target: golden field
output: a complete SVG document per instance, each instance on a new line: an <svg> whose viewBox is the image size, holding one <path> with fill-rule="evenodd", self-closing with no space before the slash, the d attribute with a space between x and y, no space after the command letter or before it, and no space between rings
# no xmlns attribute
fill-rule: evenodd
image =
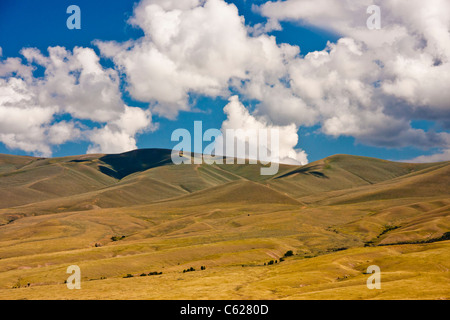
<svg viewBox="0 0 450 320"><path fill-rule="evenodd" d="M258 165L172 165L168 150L148 149L117 155L91 155L48 159L0 155L0 299L448 299L450 295L450 216L450 162L426 164L407 164L362 157L337 155L303 166L281 166L278 175L271 177L260 176ZM68 290L65 281L68 277L66 270L69 265L79 265L82 277L81 290ZM377 264L382 270L382 286L380 290L368 290L366 268ZM280 260L288 250L294 255ZM140 276L151 272L163 273L158 275ZM194 267L194 273L182 271ZM269 266L270 259L278 262Z"/></svg>

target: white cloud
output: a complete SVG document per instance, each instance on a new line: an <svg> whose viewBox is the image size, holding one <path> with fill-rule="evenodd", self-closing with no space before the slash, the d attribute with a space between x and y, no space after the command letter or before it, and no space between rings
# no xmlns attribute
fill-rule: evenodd
<svg viewBox="0 0 450 320"><path fill-rule="evenodd" d="M104 69L99 62L99 58L92 49L76 47L72 53L61 47L49 47L49 57L45 57L35 49L26 49L21 52L27 59L45 67L45 79L35 79L35 86L43 89L40 93L38 98L41 105L57 105L66 112L79 119L86 119L98 122L107 122L117 118L124 111L124 104L121 99L121 94L119 88L119 78L117 72L112 69Z"/></svg>
<svg viewBox="0 0 450 320"><path fill-rule="evenodd" d="M223 122L221 130L223 133L226 140L227 138L226 131L229 129L243 129L243 136L238 136L235 138L251 143L248 138L249 133L253 131L257 134L261 130L268 132L268 140L267 146L271 149L277 146L271 146L270 130L276 130L280 139L277 151L280 163L297 164L307 164L308 162L306 152L300 149L295 149L298 143L298 128L293 124L285 126L276 126L269 124L263 119L259 119L249 113L249 112L239 100L238 96L233 96L229 99L229 103L224 108L224 112L227 116L227 119ZM249 155L249 151L251 150L251 146L247 145L247 150L246 157L261 160L258 155ZM256 145L254 145L256 151L264 146L264 142L258 141ZM220 144L218 144L217 148L221 148Z"/></svg>
<svg viewBox="0 0 450 320"><path fill-rule="evenodd" d="M96 41L102 54L112 59L122 72L126 75L128 90L135 99L151 103L153 111L163 116L174 118L180 110L191 110L188 100L190 93L215 97L230 97L230 88L238 90L245 97L262 101L259 109L280 107L279 115L288 114L281 110L286 107L297 112L303 107L304 123L313 124L315 115L313 111L307 109L305 103L281 84L281 80L287 73L287 61L295 58L299 53L298 47L285 44L278 45L275 38L262 33L254 28L251 36L243 18L239 16L236 6L220 0L194 1L185 0L177 1L168 1L144 0L136 7L134 17L129 21L143 30L145 34L144 38L123 43ZM289 157L306 164L306 154L293 149L298 142L297 128L292 119L276 127L283 131L282 140L282 157ZM257 127L272 128L271 119L264 116L264 112L260 111L262 120L257 120L244 109L243 105L233 100L224 110L230 118L221 126L225 128L231 126L236 129L251 123L236 123L235 112L247 112L247 120Z"/></svg>
<svg viewBox="0 0 450 320"><path fill-rule="evenodd" d="M125 112L121 114L120 118L113 121L100 129L94 129L89 139L94 143L88 148L88 153L119 153L132 150L137 149L135 136L138 134L148 130L153 130L157 127L151 124L151 115L150 111L125 106Z"/></svg>
<svg viewBox="0 0 450 320"><path fill-rule="evenodd" d="M366 27L366 9L373 1L327 0L288 0L263 4L257 11L269 18L267 25L247 26L234 5L221 0L191 1L168 1L144 0L137 6L130 22L144 31L145 36L140 39L120 44L113 42L97 42L102 54L111 58L126 76L129 90L134 98L151 103L153 110L163 116L174 118L180 110L190 110L188 99L190 93L202 95L228 97L231 89L237 90L243 99L257 102L254 114L271 125L300 127L320 124L324 133L333 136L353 136L360 142L379 146L398 147L409 145L423 148L447 146L449 139L448 133L436 133L412 128L410 122L415 119L450 120L448 105L450 91L444 88L448 82L450 49L448 31L449 13L434 9L439 5L449 6L441 0L426 2L415 0L404 7L397 1L375 2L382 7L382 29L374 31ZM328 29L343 36L340 40L321 51L313 52L301 58L299 48L286 44L277 45L275 38L265 34L268 30L279 29L281 20L290 20Z"/></svg>
<svg viewBox="0 0 450 320"><path fill-rule="evenodd" d="M190 93L215 97L220 96L225 97L229 96L230 82L251 79L260 77L267 81L275 82L284 72L283 57L293 52L288 45L278 46L274 38L266 35L250 37L243 19L239 15L236 7L221 0L196 1L184 0L167 2L163 1L147 0L141 2L136 8L131 23L141 28L145 34L143 38L121 44L113 42L96 42L103 55L110 57L127 77L128 89L135 99L153 103L153 110L161 115L174 118L180 110L190 110L188 99Z"/></svg>
<svg viewBox="0 0 450 320"><path fill-rule="evenodd" d="M0 62L0 140L10 149L20 149L37 155L48 156L52 155L52 146L59 145L72 140L86 139L93 142L92 149L107 150L114 144L114 151L127 151L136 147L135 135L152 127L150 111L126 106L121 99L119 76L115 70L103 68L99 62L99 58L92 49L75 47L72 52L60 47L49 47L49 56L44 56L39 50L30 48L22 50L22 54L29 63L25 64L20 58L9 58ZM93 130L79 124L80 120L90 120L103 128ZM33 71L36 65L42 66L45 71L43 77L33 77ZM58 120L57 115L70 114L72 121ZM116 135L103 135L102 139L97 138L101 130L114 132ZM122 136L117 140L117 131Z"/></svg>
<svg viewBox="0 0 450 320"><path fill-rule="evenodd" d="M446 149L448 150L444 150L440 153L432 154L433 155L420 156L409 160L405 160L404 162L417 163L428 163L437 162L450 161L450 149Z"/></svg>
<svg viewBox="0 0 450 320"><path fill-rule="evenodd" d="M265 3L256 10L270 19L272 25L276 21L292 21L329 30L343 36L336 44L329 44L325 50L310 53L303 58L289 61L289 79L293 94L301 98L309 108L314 109L318 114L316 121L322 124L322 132L335 136L345 135L354 137L360 142L381 146L400 147L409 145L424 148L450 146L450 134L446 132L438 133L411 128L411 120L428 120L440 122L444 125L450 118L448 83L450 79L450 2L443 0L421 1L417 0L405 2L390 0L383 1L288 0ZM366 21L369 16L366 12L367 7L375 3L381 7L381 30L369 30L366 26ZM306 114L292 110L279 120L296 119L296 123L300 123L295 114ZM263 110L275 119L280 118L279 110L270 107ZM305 109L297 107L299 111Z"/></svg>
<svg viewBox="0 0 450 320"><path fill-rule="evenodd" d="M365 144L388 147L449 148L450 133L412 128L412 120L433 120L445 127L450 121L450 91L447 87L450 79L450 3L445 0L412 0L407 3L395 0L292 0L267 2L256 10L268 18L267 24L247 25L235 6L222 0L143 0L136 7L130 23L144 30L143 38L122 43L97 41L101 54L112 59L117 68L103 68L93 49L75 48L72 52L60 47L49 48L49 56L44 56L34 48L21 51L28 64L14 57L0 62L1 89L8 93L0 97L0 107L25 109L42 108L44 117L29 126L48 133L56 114L70 113L74 119L89 120L99 123L100 128L82 134L92 141L89 151L107 152L136 147L136 134L153 128L149 111L125 106L121 98L119 72L125 75L127 89L133 98L148 103L153 113L174 119L180 110L189 111L193 107L189 103L190 94L226 98L238 93L241 101L250 101L257 108L250 114L241 104L227 114L229 125L234 112L242 112L251 124L258 126L286 128L286 154L303 161L302 156L292 153L297 136L295 130L302 126L320 125L323 133L333 136L350 136ZM330 43L322 50L300 56L300 48L287 44L278 44L275 38L266 34L269 30L280 29L279 22L288 20L329 30L341 36L337 43ZM366 8L372 4L381 6L381 30L368 30ZM26 140L22 133L5 130L3 141L8 141L10 147ZM33 78L31 62L42 66L46 69L44 78ZM77 130L76 122L63 124L68 126L67 130ZM234 127L250 124L232 120ZM37 135L39 141L46 141L45 134Z"/></svg>
<svg viewBox="0 0 450 320"><path fill-rule="evenodd" d="M53 135L50 129L53 116L59 109L55 106L41 106L35 103L35 95L27 82L19 78L12 77L8 79L0 79L0 141L4 143L7 147L14 149L19 149L41 155L46 156L51 154L51 149L47 141Z"/></svg>

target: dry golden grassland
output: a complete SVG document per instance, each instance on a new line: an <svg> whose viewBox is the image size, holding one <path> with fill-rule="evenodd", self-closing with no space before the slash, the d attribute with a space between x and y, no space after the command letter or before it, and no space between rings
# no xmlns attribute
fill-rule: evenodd
<svg viewBox="0 0 450 320"><path fill-rule="evenodd" d="M338 155L301 167L281 165L279 175L272 177L259 176L259 166L241 165L171 165L169 151L152 149L111 156L97 155L51 159L0 155L0 299L448 299L450 295L450 242L444 235L450 231L450 163L420 164L404 164L369 158ZM378 265L383 273L381 290L368 290L366 269L371 265ZM77 265L81 268L82 290L69 290L65 283L69 265ZM295 254L280 260L288 250ZM197 271L182 272L192 267ZM150 272L163 273L148 276Z"/></svg>

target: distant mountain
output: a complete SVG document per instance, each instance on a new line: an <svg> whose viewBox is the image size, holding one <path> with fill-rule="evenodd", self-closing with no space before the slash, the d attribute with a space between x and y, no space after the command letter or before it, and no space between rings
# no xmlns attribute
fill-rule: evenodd
<svg viewBox="0 0 450 320"><path fill-rule="evenodd" d="M363 157L340 155L334 156L303 166L281 165L277 176L260 176L260 165L174 165L171 160L171 151L162 149L142 149L115 155L87 155L48 159L5 155L0 155L0 208L14 207L39 202L39 206L47 210L65 211L93 207L116 207L147 203L189 194L217 186L224 186L233 181L251 181L262 184L279 193L288 195L290 199L299 199L306 196L319 195L327 192L374 185L384 182L382 189L378 188L361 189L349 195L332 194L336 201L354 201L362 197L403 197L415 192L427 192L443 194L449 194L449 163L419 164L408 164ZM56 209L52 201L56 199L58 204ZM259 186L253 183L253 188ZM424 187L420 189L422 182Z"/></svg>

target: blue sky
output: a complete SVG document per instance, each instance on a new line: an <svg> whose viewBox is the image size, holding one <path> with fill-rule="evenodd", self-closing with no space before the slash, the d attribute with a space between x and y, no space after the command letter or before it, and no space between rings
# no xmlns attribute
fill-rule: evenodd
<svg viewBox="0 0 450 320"><path fill-rule="evenodd" d="M127 21L133 14L134 1L129 0L117 1L98 0L94 1L56 0L51 1L17 0L1 0L0 5L0 45L3 59L10 57L19 57L22 48L37 48L46 55L49 46L62 46L70 50L77 46L93 48L100 57L99 49L93 44L93 40L113 40L121 42L142 37L143 31L128 24ZM435 153L439 148L430 148L426 150L413 146L398 148L377 147L355 142L355 138L343 136L336 138L321 133L320 124L309 127L301 126L299 130L300 141L297 147L306 151L310 162L335 154L353 154L395 160L402 160ZM153 114L153 122L158 123L158 130L137 135L137 144L138 148L172 148L176 143L170 141L170 134L177 128L193 129L193 121L202 120L204 128L220 128L222 123L227 118L222 109L227 103L227 99L200 96L196 98L195 112L187 112L181 111L176 119L169 119ZM277 38L277 43L286 43L299 46L303 56L310 52L323 50L328 41L335 42L341 37L331 32L293 22L283 21L282 30L269 32ZM252 4L259 2L235 0L227 2L236 4L240 15L244 16L248 26L267 21L264 17L252 11ZM69 142L53 147L53 156L65 156L85 153L89 144L88 140L87 141ZM66 28L66 8L72 4L76 4L81 8L82 30L70 30ZM122 89L123 101L131 106L145 108L149 103L137 101L126 90ZM413 122L413 127L427 130L434 127L438 130L443 130L433 122L419 119ZM10 149L0 142L0 153L25 155L30 153L16 149ZM101 62L105 67L114 67L110 60L102 57ZM42 76L42 70L38 67L34 73L35 78ZM68 114L59 116L71 120ZM82 124L93 126L88 120Z"/></svg>

